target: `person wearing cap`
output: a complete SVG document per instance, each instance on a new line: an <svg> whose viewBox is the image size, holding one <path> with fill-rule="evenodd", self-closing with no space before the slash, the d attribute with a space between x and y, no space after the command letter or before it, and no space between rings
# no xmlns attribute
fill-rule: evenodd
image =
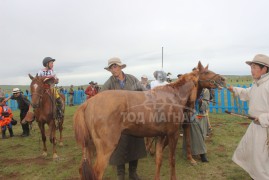
<svg viewBox="0 0 269 180"><path fill-rule="evenodd" d="M2 132L2 139L6 139L7 138L6 135L6 129L10 130L9 131L10 137L13 137L14 136L12 126L11 121L13 117L13 115L11 109L7 106L5 100L4 102L5 98L4 97L0 97L0 125Z"/></svg>
<svg viewBox="0 0 269 180"><path fill-rule="evenodd" d="M92 97L97 94L97 91L95 87L95 84L92 80L90 83L89 81L89 86L86 88L85 93L87 96L86 98L88 99Z"/></svg>
<svg viewBox="0 0 269 180"><path fill-rule="evenodd" d="M26 116L27 113L29 109L30 103L30 102L25 95L24 96L19 88L14 88L12 91L12 95L4 100L4 102L6 102L10 99L15 100L17 101L18 107L20 110L20 118L22 129L23 131L21 135L22 137L26 137L30 135L29 123L28 122L22 123L22 122Z"/></svg>
<svg viewBox="0 0 269 180"><path fill-rule="evenodd" d="M58 84L59 80L57 76L56 77L56 73L53 68L54 67L54 63L56 60L50 57L45 57L43 60L42 65L43 63L44 68L43 68L38 72L38 76L43 77L49 78L53 78L55 84ZM53 89L55 95L57 111L57 115L59 118L63 117L63 112L64 112L63 108L64 106L61 98L58 91L54 86Z"/></svg>
<svg viewBox="0 0 269 180"><path fill-rule="evenodd" d="M233 87L231 86L227 88L236 95L243 101L249 101L249 115L255 117L255 120L251 122L245 134L242 138L233 155L232 160L246 171L250 175L252 179L263 180L269 180L269 72L268 74L269 66L269 57L263 54L259 54L254 57L252 61L245 61L250 67L253 80L252 86L248 88Z"/></svg>
<svg viewBox="0 0 269 180"><path fill-rule="evenodd" d="M150 83L148 81L148 77L146 75L142 75L141 79L141 83L144 87L145 88L148 90L151 89Z"/></svg>
<svg viewBox="0 0 269 180"><path fill-rule="evenodd" d="M129 179L136 180L140 179L137 173L138 159L146 157L146 152L144 140L143 138L122 134L116 149L112 154L110 158L110 165L117 165L117 174L118 180L124 180L125 176L125 163L129 163ZM104 68L112 74L112 75L104 84L101 91L110 90L120 90L141 91L146 90L141 84L137 78L130 74L126 74L122 71L126 66L126 64L123 64L119 58L115 57L108 60L108 66Z"/></svg>
<svg viewBox="0 0 269 180"><path fill-rule="evenodd" d="M165 72L161 70L160 71L156 71L153 73L155 80L150 83L151 89L152 89L157 86L162 86L168 84L167 80L166 82L167 77Z"/></svg>

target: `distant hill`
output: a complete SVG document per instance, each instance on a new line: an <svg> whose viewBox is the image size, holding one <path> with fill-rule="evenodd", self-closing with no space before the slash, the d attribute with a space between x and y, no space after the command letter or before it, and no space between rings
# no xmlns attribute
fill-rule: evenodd
<svg viewBox="0 0 269 180"><path fill-rule="evenodd" d="M248 85L252 83L252 76L250 75L241 75L243 76L235 75L222 75L226 78L227 84L232 85ZM29 91L29 85L0 85L0 86L5 92L6 93L10 94L11 93L13 88L20 88L24 93L27 88ZM85 91L88 85L81 85L83 86L74 86L74 89L77 90L78 88L79 87L83 87ZM68 90L70 86L64 86L62 87ZM175 81L177 79L172 79L172 81ZM103 85L98 85L101 86Z"/></svg>

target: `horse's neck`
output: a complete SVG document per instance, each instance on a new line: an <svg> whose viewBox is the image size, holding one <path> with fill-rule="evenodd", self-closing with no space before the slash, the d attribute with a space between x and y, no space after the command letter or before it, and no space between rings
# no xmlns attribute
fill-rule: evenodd
<svg viewBox="0 0 269 180"><path fill-rule="evenodd" d="M198 99L202 92L203 88L199 86L198 88L197 95L197 99Z"/></svg>

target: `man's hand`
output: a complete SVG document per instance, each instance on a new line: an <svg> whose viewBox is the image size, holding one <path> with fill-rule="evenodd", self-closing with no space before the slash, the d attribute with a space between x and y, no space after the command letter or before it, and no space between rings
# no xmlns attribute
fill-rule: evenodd
<svg viewBox="0 0 269 180"><path fill-rule="evenodd" d="M231 92L235 92L233 90L233 86L229 86L227 89Z"/></svg>
<svg viewBox="0 0 269 180"><path fill-rule="evenodd" d="M254 123L260 125L259 119L257 118L255 118Z"/></svg>

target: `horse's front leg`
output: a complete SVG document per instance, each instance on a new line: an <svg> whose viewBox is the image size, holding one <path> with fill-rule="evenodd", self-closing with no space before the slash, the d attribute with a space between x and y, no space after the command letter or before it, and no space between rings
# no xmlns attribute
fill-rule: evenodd
<svg viewBox="0 0 269 180"><path fill-rule="evenodd" d="M184 134L183 138L185 138L186 142L187 159L192 165L196 165L198 163L193 159L191 151L191 141L190 126L191 126L190 122L185 122L183 130L184 130Z"/></svg>
<svg viewBox="0 0 269 180"><path fill-rule="evenodd" d="M45 130L44 123L38 122L39 130L40 128L42 138L43 146L43 151L42 156L46 157L47 155L46 139Z"/></svg>
<svg viewBox="0 0 269 180"><path fill-rule="evenodd" d="M160 169L162 164L162 160L163 150L167 141L166 140L166 136L162 136L164 137L157 137L156 150L156 155L155 159L156 158L155 162L156 162L155 180L160 180Z"/></svg>
<svg viewBox="0 0 269 180"><path fill-rule="evenodd" d="M170 179L172 180L176 180L175 162L175 153L178 139L179 135L177 132L173 134L168 136L169 148L169 154L170 170Z"/></svg>
<svg viewBox="0 0 269 180"><path fill-rule="evenodd" d="M52 119L49 124L50 137L50 141L53 145L53 159L56 159L60 157L57 155L56 146L57 142L56 141L56 129L54 120Z"/></svg>

